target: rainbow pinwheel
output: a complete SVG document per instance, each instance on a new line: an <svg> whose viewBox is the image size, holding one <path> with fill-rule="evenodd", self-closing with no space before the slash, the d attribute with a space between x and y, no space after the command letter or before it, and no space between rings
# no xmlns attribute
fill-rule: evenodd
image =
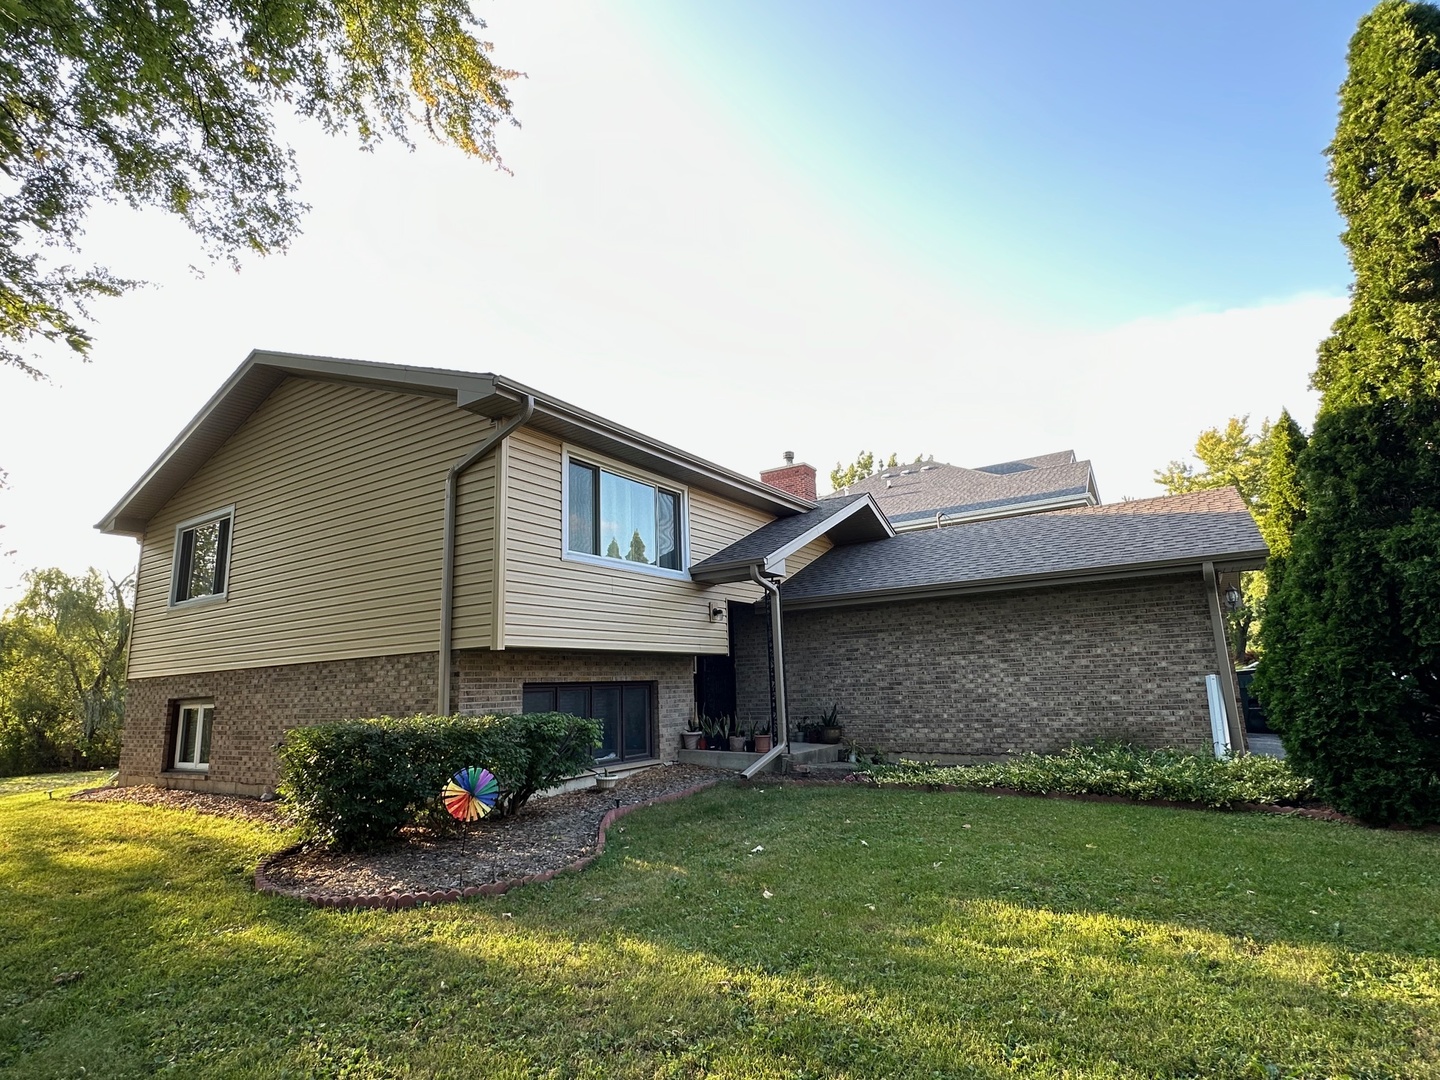
<svg viewBox="0 0 1440 1080"><path fill-rule="evenodd" d="M446 808L451 815L461 822L470 822L487 815L494 808L499 792L499 784L492 773L482 768L468 767L456 773L442 791L441 796Z"/></svg>

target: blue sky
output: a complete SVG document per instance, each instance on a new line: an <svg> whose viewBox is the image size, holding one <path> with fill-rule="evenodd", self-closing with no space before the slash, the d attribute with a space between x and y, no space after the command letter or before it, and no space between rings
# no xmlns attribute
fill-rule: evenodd
<svg viewBox="0 0 1440 1080"><path fill-rule="evenodd" d="M1332 133L1346 44L1368 3L1214 2L1201 5L1096 2L866 4L742 0L726 4L631 4L632 17L730 120L829 205L922 256L974 294L1055 321L1110 321L1193 305L1218 308L1307 292L1341 290L1349 279L1321 154Z"/></svg>
<svg viewBox="0 0 1440 1080"><path fill-rule="evenodd" d="M1314 349L1344 307L1349 274L1323 172L1348 40L1364 4L1212 3L1208 5L740 2L725 5L631 0L486 0L480 7L499 61L528 73L513 88L520 128L500 132L509 174L419 140L414 152L389 144L370 154L292 118L282 121L313 210L288 254L195 274L196 242L168 217L107 206L90 221L84 254L152 287L98 305L93 364L53 351L48 385L0 371L0 464L11 473L0 502L0 605L31 566L134 568L135 544L91 529L253 347L499 372L747 474L778 464L785 449L827 471L865 450L975 465L1071 448L1094 463L1103 498L1156 496L1153 471L1188 453L1200 431L1233 415L1311 417Z"/></svg>

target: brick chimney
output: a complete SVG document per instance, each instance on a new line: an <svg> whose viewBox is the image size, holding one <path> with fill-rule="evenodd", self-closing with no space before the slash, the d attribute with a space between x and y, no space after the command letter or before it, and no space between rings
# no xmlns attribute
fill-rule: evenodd
<svg viewBox="0 0 1440 1080"><path fill-rule="evenodd" d="M784 455L785 465L775 468L761 471L760 480L764 483L805 499L813 501L817 500L816 485L816 471L814 467L805 463L795 464L793 451L786 451Z"/></svg>

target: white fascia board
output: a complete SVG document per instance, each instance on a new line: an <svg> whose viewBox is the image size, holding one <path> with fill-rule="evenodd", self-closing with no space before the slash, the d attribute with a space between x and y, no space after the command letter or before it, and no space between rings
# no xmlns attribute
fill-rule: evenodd
<svg viewBox="0 0 1440 1080"><path fill-rule="evenodd" d="M765 572L783 576L785 559L832 530L838 525L866 508L871 511L886 533L886 538L894 538L895 530L872 496L867 491L864 498L855 501L767 555L764 562Z"/></svg>

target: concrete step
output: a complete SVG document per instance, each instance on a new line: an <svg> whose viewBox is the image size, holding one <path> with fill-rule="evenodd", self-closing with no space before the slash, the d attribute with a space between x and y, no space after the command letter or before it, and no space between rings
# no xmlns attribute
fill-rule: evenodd
<svg viewBox="0 0 1440 1080"><path fill-rule="evenodd" d="M842 749L839 745L807 743L791 743L788 751L770 763L765 772L788 772L793 765L816 765L840 760ZM758 760L762 755L742 752L687 750L682 749L677 754L677 760L684 763L719 769L741 772Z"/></svg>

